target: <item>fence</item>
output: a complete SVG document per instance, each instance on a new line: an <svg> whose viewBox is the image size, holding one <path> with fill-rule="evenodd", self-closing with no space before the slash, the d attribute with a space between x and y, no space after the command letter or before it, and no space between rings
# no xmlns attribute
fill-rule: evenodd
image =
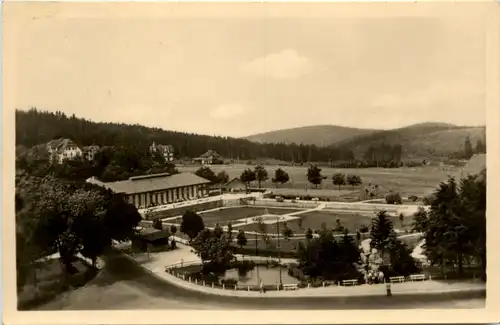
<svg viewBox="0 0 500 325"><path fill-rule="evenodd" d="M196 265L200 265L200 261L190 261L184 262L185 261L173 264L164 267L166 272L182 280L198 285L225 290L242 291L261 291L262 288L265 291L278 291L290 288L298 288L298 284L284 284L280 285L268 284L264 284L261 289L261 285L253 285L237 284L236 280L229 279L225 281L223 280L216 282L207 281L195 278L177 271L178 268ZM261 262L275 262L275 259L263 257L259 257L257 258L252 258L252 261Z"/></svg>

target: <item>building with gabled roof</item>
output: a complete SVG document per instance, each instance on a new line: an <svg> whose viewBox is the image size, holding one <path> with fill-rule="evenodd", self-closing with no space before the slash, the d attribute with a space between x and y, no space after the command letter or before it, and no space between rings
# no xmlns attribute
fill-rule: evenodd
<svg viewBox="0 0 500 325"><path fill-rule="evenodd" d="M169 145L157 144L154 142L150 145L149 149L152 154L159 152L164 158L166 162L172 162L174 159L174 149L172 145Z"/></svg>
<svg viewBox="0 0 500 325"><path fill-rule="evenodd" d="M63 138L58 138L60 139L55 139L48 142L46 146L50 156L50 162L61 163L65 160L70 159L74 159L82 155L82 151L75 142L69 139Z"/></svg>
<svg viewBox="0 0 500 325"><path fill-rule="evenodd" d="M94 178L89 178L87 182L95 184L111 190L115 193L126 196L127 200L138 208L143 208L172 203L200 198L208 196L208 189L209 181L194 174L186 173L171 174L165 173L146 175L131 177L128 180L104 183L99 181Z"/></svg>
<svg viewBox="0 0 500 325"><path fill-rule="evenodd" d="M240 178L236 177L235 177L224 185L224 190L227 192L232 192L230 193L239 192L244 192L247 190L247 186Z"/></svg>
<svg viewBox="0 0 500 325"><path fill-rule="evenodd" d="M216 151L212 150L208 150L208 151L204 153L204 154L197 158L194 158L194 161L203 164L201 165L210 164L215 164L220 163L222 162L222 158Z"/></svg>
<svg viewBox="0 0 500 325"><path fill-rule="evenodd" d="M90 146L86 146L82 147L82 154L85 160L92 161L97 153L99 152L100 148L100 147L96 145L92 145Z"/></svg>

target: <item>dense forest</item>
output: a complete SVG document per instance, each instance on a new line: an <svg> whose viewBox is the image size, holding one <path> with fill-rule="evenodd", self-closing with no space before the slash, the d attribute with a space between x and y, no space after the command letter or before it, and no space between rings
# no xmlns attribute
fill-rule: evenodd
<svg viewBox="0 0 500 325"><path fill-rule="evenodd" d="M55 113L33 109L28 111L16 110L16 144L28 147L48 142L53 139L62 137L71 139L79 145L121 146L134 147L142 151L147 149L150 144L154 141L159 144L169 144L173 146L177 158L193 158L201 155L211 148L227 159L234 160L248 160L265 157L280 160L297 162L320 161L348 161L354 159L352 151L345 149L319 147L314 145L280 144L259 144L247 140L227 137L218 137L170 131L137 125L95 122L73 116L68 116L61 112Z"/></svg>

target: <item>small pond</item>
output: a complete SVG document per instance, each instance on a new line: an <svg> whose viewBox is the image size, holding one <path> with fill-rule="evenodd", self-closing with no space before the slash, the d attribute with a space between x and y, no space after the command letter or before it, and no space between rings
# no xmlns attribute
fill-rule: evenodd
<svg viewBox="0 0 500 325"><path fill-rule="evenodd" d="M273 267L269 267L262 265L256 265L252 270L248 271L243 274L238 271L238 269L230 269L225 272L224 279L228 279L231 278L237 280L238 284L245 285L259 285L259 278L266 285L273 285L279 283L280 275L280 268L281 268L281 276L283 284L298 284L299 280L289 275L286 267Z"/></svg>

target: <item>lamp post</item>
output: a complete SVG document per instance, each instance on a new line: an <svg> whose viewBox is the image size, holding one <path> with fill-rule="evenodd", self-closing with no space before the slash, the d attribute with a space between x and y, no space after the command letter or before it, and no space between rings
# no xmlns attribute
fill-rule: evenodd
<svg viewBox="0 0 500 325"><path fill-rule="evenodd" d="M258 256L258 234L259 233L255 232L255 242L256 256ZM260 284L260 282L259 267L260 266L256 265L257 273L257 278L258 282L256 283Z"/></svg>
<svg viewBox="0 0 500 325"><path fill-rule="evenodd" d="M278 215L277 220L277 242L278 254L279 272L279 280L280 288L282 285L282 277L281 258L281 252L280 243L280 239L279 224L280 218Z"/></svg>

